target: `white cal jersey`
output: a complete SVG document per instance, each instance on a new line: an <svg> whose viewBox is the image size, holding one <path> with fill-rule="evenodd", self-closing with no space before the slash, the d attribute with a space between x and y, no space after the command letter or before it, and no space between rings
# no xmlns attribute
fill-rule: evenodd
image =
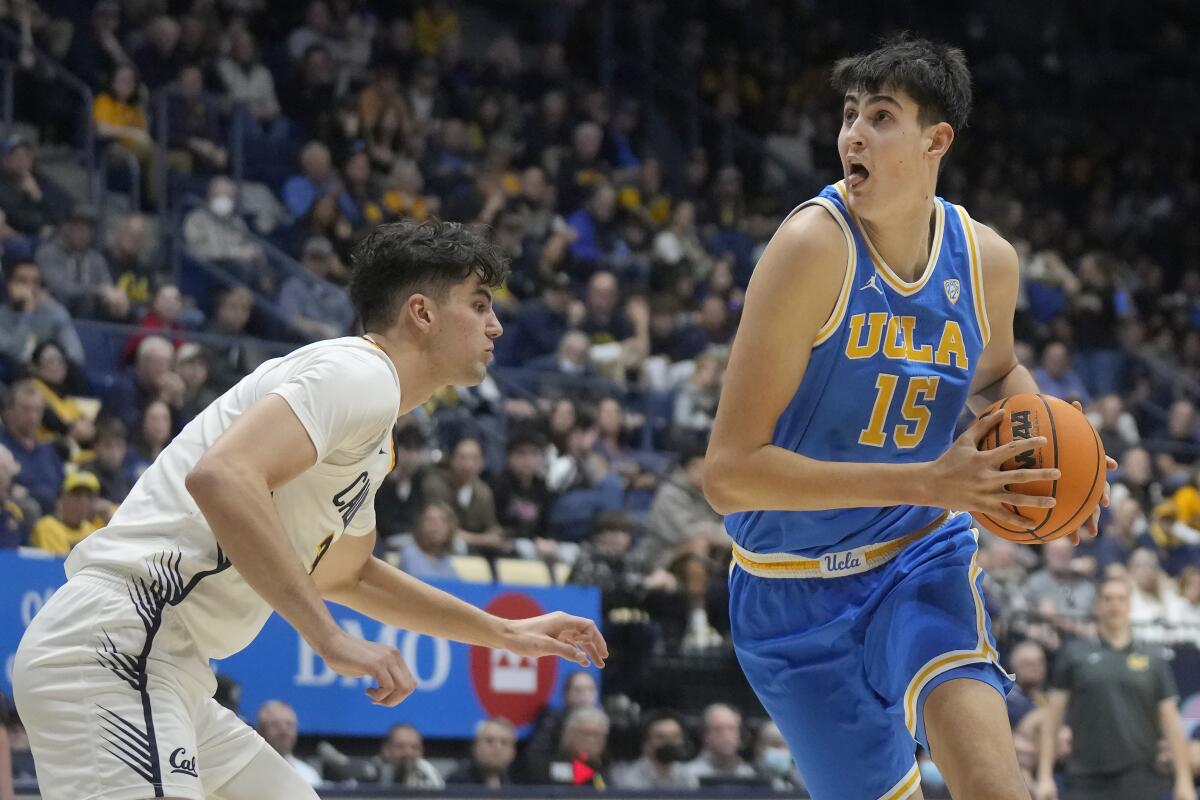
<svg viewBox="0 0 1200 800"><path fill-rule="evenodd" d="M315 343L261 365L195 417L144 472L108 524L75 547L65 563L68 576L93 568L127 576L139 595L130 609L175 616L183 623L201 657L218 660L241 650L255 638L273 610L241 577L221 551L208 524L184 485L186 475L207 449L254 403L272 392L285 399L306 430L317 452L317 464L273 493L274 505L297 559L311 572L331 544L344 534L365 535L375 528L374 494L393 464L391 430L399 411L400 386L394 366L383 351L366 338L348 337Z"/></svg>

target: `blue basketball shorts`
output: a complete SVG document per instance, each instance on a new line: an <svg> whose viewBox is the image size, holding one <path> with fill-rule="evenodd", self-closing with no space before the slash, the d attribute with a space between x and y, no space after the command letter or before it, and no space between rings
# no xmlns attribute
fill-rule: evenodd
<svg viewBox="0 0 1200 800"><path fill-rule="evenodd" d="M735 565L730 576L730 606L733 641L739 662L756 694L785 737L813 800L900 800L913 794L921 781L915 759L916 742L928 748L923 721L924 702L935 686L957 677L981 680L1006 696L1013 683L999 664L982 593L982 572L976 561L977 537L968 514L957 514L935 531L906 546L896 558L866 572L827 579L758 577Z"/></svg>

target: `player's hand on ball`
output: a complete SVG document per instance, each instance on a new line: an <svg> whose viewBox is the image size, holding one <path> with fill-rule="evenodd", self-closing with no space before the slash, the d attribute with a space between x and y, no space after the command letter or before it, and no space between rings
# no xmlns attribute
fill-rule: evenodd
<svg viewBox="0 0 1200 800"><path fill-rule="evenodd" d="M1110 499L1110 483L1106 480L1100 503L1093 512L1082 530L1086 531L1092 539L1098 535L1098 522L1102 507L1108 507ZM1108 472L1117 469L1118 464L1113 458L1106 456L1106 464ZM1070 534L1070 541L1077 546L1082 542L1079 531ZM1072 405L1082 412L1084 410L1082 404L1078 401L1073 401Z"/></svg>
<svg viewBox="0 0 1200 800"><path fill-rule="evenodd" d="M365 691L376 705L395 706L408 697L416 689L416 681L399 652L396 648L368 641L343 633L317 652L330 668L339 674L351 677L371 676L377 685Z"/></svg>
<svg viewBox="0 0 1200 800"><path fill-rule="evenodd" d="M1057 480L1060 470L1049 468L1002 470L1002 465L1017 454L1046 444L1046 437L1039 436L1026 439L1017 439L990 450L979 450L988 433L1002 421L1006 412L1001 408L976 420L940 458L931 463L927 488L930 494L929 504L951 509L986 514L1000 522L1023 529L1030 528L1030 521L1009 506L1048 508L1055 504L1054 498L1023 494L1012 490L1011 485L1044 480Z"/></svg>
<svg viewBox="0 0 1200 800"><path fill-rule="evenodd" d="M551 655L586 666L590 663L602 668L608 655L607 645L593 621L560 612L553 612L542 616L510 621L503 647L518 655L536 657Z"/></svg>

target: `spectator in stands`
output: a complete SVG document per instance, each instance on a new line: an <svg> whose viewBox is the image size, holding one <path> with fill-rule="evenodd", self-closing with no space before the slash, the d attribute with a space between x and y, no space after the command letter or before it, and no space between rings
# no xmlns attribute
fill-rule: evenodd
<svg viewBox="0 0 1200 800"><path fill-rule="evenodd" d="M258 139L282 143L288 136L287 120L282 114L272 73L260 62L257 44L252 33L243 27L233 27L229 35L229 55L218 60L216 70L228 98L234 102L245 102L249 115L249 134Z"/></svg>
<svg viewBox="0 0 1200 800"><path fill-rule="evenodd" d="M192 64L181 67L167 100L168 134L167 145L177 157L181 172L207 176L223 172L228 164L228 152L224 144L225 139L216 105L204 92L204 78L199 66Z"/></svg>
<svg viewBox="0 0 1200 800"><path fill-rule="evenodd" d="M601 511L594 520L591 539L582 544L568 579L571 584L591 585L600 588L604 613L615 608L646 608L648 594L657 591L674 591L678 584L671 574L662 569L652 570L630 549L633 539L633 523L623 511Z"/></svg>
<svg viewBox="0 0 1200 800"><path fill-rule="evenodd" d="M588 707L572 710L566 715L556 750L549 760L543 763L531 765L532 782L538 784L562 784L603 789L611 783L605 766L610 722L607 714L599 708Z"/></svg>
<svg viewBox="0 0 1200 800"><path fill-rule="evenodd" d="M673 712L652 712L642 722L642 755L634 762L613 766L613 782L615 787L624 790L684 790L699 788L698 780L689 772L684 763L688 755L686 736L681 721Z"/></svg>
<svg viewBox="0 0 1200 800"><path fill-rule="evenodd" d="M112 509L99 500L100 485L96 476L89 472L79 471L66 476L62 484L55 511L40 518L34 526L30 538L31 545L51 553L64 556L77 544L92 533L105 525Z"/></svg>
<svg viewBox="0 0 1200 800"><path fill-rule="evenodd" d="M106 253L109 270L122 294L113 294L106 304L107 318L113 321L128 321L131 316L131 307L141 307L150 303L150 287L160 272L156 266L155 257L148 246L147 220L145 216L136 213L125 216L119 221Z"/></svg>
<svg viewBox="0 0 1200 800"><path fill-rule="evenodd" d="M193 342L187 342L179 349L176 361L176 371L184 383L183 402L179 414L181 424L185 424L197 415L221 395L223 391L212 377L212 358L207 349Z"/></svg>
<svg viewBox="0 0 1200 800"><path fill-rule="evenodd" d="M8 447L0 445L0 550L15 548L26 544L29 532L29 528L24 510L13 498L13 481L20 468ZM0 772L0 781L4 773Z"/></svg>
<svg viewBox="0 0 1200 800"><path fill-rule="evenodd" d="M1109 577L1100 584L1095 609L1099 640L1077 640L1057 659L1048 704L1047 720L1041 740L1036 800L1056 800L1058 793L1052 772L1056 731L1064 716L1073 732L1073 744L1067 767L1068 799L1142 800L1165 795L1167 786L1155 769L1159 738L1165 738L1174 772L1174 799L1195 800L1196 794L1178 707L1178 691L1169 665L1159 654L1159 649L1140 646L1133 639L1130 623L1131 590L1127 580Z"/></svg>
<svg viewBox="0 0 1200 800"><path fill-rule="evenodd" d="M446 785L439 772L424 757L423 740L418 730L410 724L400 723L392 727L387 733L378 758L379 770L379 785L400 786L417 789L442 789Z"/></svg>
<svg viewBox="0 0 1200 800"><path fill-rule="evenodd" d="M298 736L298 724L295 712L288 704L278 700L269 700L259 708L255 727L257 731L269 745L285 759L310 786L317 787L323 783L321 776L314 767L297 757L294 752Z"/></svg>
<svg viewBox="0 0 1200 800"><path fill-rule="evenodd" d="M97 95L93 105L93 117L98 138L106 144L118 144L136 157L147 186L151 185L154 148L149 131L147 116L142 104L138 73L129 61L118 64L113 70L105 89Z"/></svg>
<svg viewBox="0 0 1200 800"><path fill-rule="evenodd" d="M313 205L320 197L330 195L340 197L341 189L333 169L329 148L319 140L312 140L305 145L300 155L300 164L301 172L288 178L283 187L282 195L285 206L297 221L307 217Z"/></svg>
<svg viewBox="0 0 1200 800"><path fill-rule="evenodd" d="M288 52L292 59L298 61L302 59L311 46L319 44L332 48L339 43L335 27L335 22L327 3L322 0L313 0L307 4L303 25L293 30L287 38Z"/></svg>
<svg viewBox="0 0 1200 800"><path fill-rule="evenodd" d="M1072 369L1070 351L1062 341L1051 341L1043 348L1040 366L1034 370L1034 377L1041 391L1067 401L1078 401L1085 404L1089 402L1089 393L1078 373Z"/></svg>
<svg viewBox="0 0 1200 800"><path fill-rule="evenodd" d="M381 543L386 543L389 537L413 531L428 500L424 491L424 482L430 469L429 465L430 451L427 439L417 424L409 424L397 428L393 435L395 467L384 480L375 498L376 523Z"/></svg>
<svg viewBox="0 0 1200 800"><path fill-rule="evenodd" d="M1009 693L1006 699L1010 724L1014 730L1026 715L1045 704L1045 693L1047 674L1046 653L1038 642L1030 640L1022 640L1013 650L1009 658L1016 685Z"/></svg>
<svg viewBox="0 0 1200 800"><path fill-rule="evenodd" d="M647 533L639 545L639 554L653 567L667 566L683 553L693 553L707 557L715 550L728 548L728 538L724 531L723 520L704 499L702 483L705 449L703 441L692 441L682 452L680 464L658 488L651 506Z"/></svg>
<svg viewBox="0 0 1200 800"><path fill-rule="evenodd" d="M98 216L96 209L89 205L77 204L54 237L46 241L37 251L36 260L48 290L75 316L90 318L102 317L119 318L128 310L128 301L121 289L115 286L107 261L96 246L95 233Z"/></svg>
<svg viewBox="0 0 1200 800"><path fill-rule="evenodd" d="M1160 502L1162 493L1161 488L1154 478L1152 461L1149 453L1142 447L1135 447L1127 451L1119 463L1119 468L1112 485L1111 500L1115 502L1124 497L1132 497L1141 508L1148 510Z"/></svg>
<svg viewBox="0 0 1200 800"><path fill-rule="evenodd" d="M345 182L344 191L340 198L339 209L353 228L355 234L363 233L384 221L384 208L371 180L371 164L365 151L359 148L351 153L344 163L342 172Z"/></svg>
<svg viewBox="0 0 1200 800"><path fill-rule="evenodd" d="M100 497L115 505L121 503L133 487L124 466L127 452L127 430L119 419L111 418L101 422L97 427L94 446L96 458L81 468L97 476L100 487Z"/></svg>
<svg viewBox="0 0 1200 800"><path fill-rule="evenodd" d="M157 335L167 336L173 332L172 343L177 350L185 341L180 334L185 330L181 320L184 311L182 294L176 283L164 282L154 288L146 313L138 320L137 325L140 330L155 331ZM132 358L145 334L139 333L131 336L123 351L122 360L127 361Z"/></svg>
<svg viewBox="0 0 1200 800"><path fill-rule="evenodd" d="M591 413L579 413L574 426L566 436L566 450L550 460L547 470L547 486L554 495L549 514L550 532L552 537L561 541L578 542L589 534L594 519L600 511L621 509L624 505L624 489L621 478L611 467L606 457L595 448L598 433Z"/></svg>
<svg viewBox="0 0 1200 800"><path fill-rule="evenodd" d="M1157 553L1149 549L1139 548L1130 555L1127 564L1128 572L1132 586L1129 621L1135 639L1145 644L1166 643L1170 638L1170 622L1177 599L1169 579L1163 571Z"/></svg>
<svg viewBox="0 0 1200 800"><path fill-rule="evenodd" d="M620 344L620 349L611 353L600 353L593 350L592 356L595 361L611 361L623 368L637 368L649 352L649 309L644 299L639 297L631 298L622 308L620 289L615 276L608 272L596 272L588 282L585 298L585 315L579 327L590 336L593 345L605 345Z"/></svg>
<svg viewBox="0 0 1200 800"><path fill-rule="evenodd" d="M131 59L121 44L119 37L121 7L117 0L100 0L92 7L89 26L79 26L72 38L65 62L71 71L96 87L121 64L130 63Z"/></svg>
<svg viewBox="0 0 1200 800"><path fill-rule="evenodd" d="M608 183L610 168L601 155L604 133L601 126L590 120L578 123L573 131L571 152L559 167L558 196L558 207L564 213L572 213L579 209L589 197L596 200L596 190L602 186L608 186L609 192L592 210L596 221L608 222L615 204L615 195Z"/></svg>
<svg viewBox="0 0 1200 800"><path fill-rule="evenodd" d="M575 282L581 282L591 276L599 270L612 267L620 255L619 251L622 247L616 222L617 195L610 183L602 182L592 188L585 205L567 216L566 221L574 233L569 249L571 274Z"/></svg>
<svg viewBox="0 0 1200 800"><path fill-rule="evenodd" d="M35 165L35 149L32 143L22 135L14 133L6 137L0 147L0 207L5 213L8 223L18 232L27 236L42 235L48 228L65 220L70 210L70 198L58 185L46 177Z"/></svg>
<svg viewBox="0 0 1200 800"><path fill-rule="evenodd" d="M304 53L300 67L286 87L282 102L286 113L298 126L298 134L316 142L332 141L335 135L335 113L337 106L336 76L331 51L322 44L311 44Z"/></svg>
<svg viewBox="0 0 1200 800"><path fill-rule="evenodd" d="M407 103L401 90L400 75L394 62L378 61L371 67L371 81L360 92L357 99L358 115L361 124L366 153L372 163L388 169L398 154L404 152L406 142L412 127Z"/></svg>
<svg viewBox="0 0 1200 800"><path fill-rule="evenodd" d="M503 718L496 717L479 721L475 729L475 735L472 745L470 761L453 772L446 779L446 785L462 784L487 786L493 789L511 784L510 768L516 756L516 730L512 723Z"/></svg>
<svg viewBox="0 0 1200 800"><path fill-rule="evenodd" d="M1169 408L1164 439L1157 457L1156 466L1164 481L1187 474L1200 456L1200 426L1197 422L1196 406L1189 399L1181 398L1173 402Z"/></svg>
<svg viewBox="0 0 1200 800"><path fill-rule="evenodd" d="M1118 338L1122 314L1117 305L1117 292L1113 282L1118 265L1113 257L1104 252L1092 252L1084 255L1079 262L1079 290L1070 296L1068 317L1074 336L1075 360L1085 384L1093 396L1106 394L1117 391L1123 380L1125 365Z"/></svg>
<svg viewBox="0 0 1200 800"><path fill-rule="evenodd" d="M138 70L150 91L156 91L176 78L180 70L185 64L184 55L179 46L181 31L181 26L178 20L166 14L162 14L150 20L145 27L145 37L141 45L133 50L132 55Z"/></svg>
<svg viewBox="0 0 1200 800"><path fill-rule="evenodd" d="M756 736L754 750L754 766L760 778L769 783L772 789L778 792L782 791L793 792L803 788L804 784L789 750L787 743L777 725L769 719L759 727Z"/></svg>
<svg viewBox="0 0 1200 800"><path fill-rule="evenodd" d="M356 314L344 289L330 282L330 278L343 276L345 269L328 239L313 236L304 245L302 263L309 275L293 275L284 281L280 291L279 304L295 328L314 340L340 337L347 334Z"/></svg>
<svg viewBox="0 0 1200 800"><path fill-rule="evenodd" d="M726 362L728 354L724 348L709 348L695 358L692 373L687 383L676 395L672 420L672 434L680 441L699 437L706 439L711 431L715 418L717 402L720 396Z"/></svg>
<svg viewBox="0 0 1200 800"><path fill-rule="evenodd" d="M213 345L214 361L213 376L219 387L227 389L243 376L251 372L270 356L259 346L243 341L244 337L250 336L248 328L254 303L254 296L248 289L234 286L223 290L217 297L215 312L205 332L226 337L226 341Z"/></svg>
<svg viewBox="0 0 1200 800"><path fill-rule="evenodd" d="M174 372L175 350L171 343L160 336L153 335L143 338L137 348L133 365L117 375L112 386L104 399L102 415L115 417L121 420L128 430L137 430L140 426L143 409L155 399L182 400L184 385L182 379Z"/></svg>
<svg viewBox="0 0 1200 800"><path fill-rule="evenodd" d="M124 463L124 467L131 482L135 482L147 468L151 465L171 439L173 429L171 408L164 400L156 399L148 403L142 414L140 422L132 437L132 446L127 451Z"/></svg>
<svg viewBox="0 0 1200 800"><path fill-rule="evenodd" d="M514 365L523 366L541 357L553 355L570 324L571 312L573 307L576 324L582 320L583 306L581 302L573 298L570 291L570 280L564 273L554 272L540 278L540 290L537 298L522 304L511 333L515 340L512 345L512 358Z"/></svg>
<svg viewBox="0 0 1200 800"><path fill-rule="evenodd" d="M456 579L458 574L450 558L453 548L452 544L458 529L458 521L452 506L432 499L425 506L412 533L412 540L403 544L399 551L399 568L419 579Z"/></svg>
<svg viewBox="0 0 1200 800"><path fill-rule="evenodd" d="M209 181L207 206L194 208L185 215L183 229L188 256L198 260L216 263L231 270L235 277L265 293L274 293L273 279L262 248L252 240L248 225L242 217L235 213L237 187L228 177L218 176Z"/></svg>
<svg viewBox="0 0 1200 800"><path fill-rule="evenodd" d="M38 432L38 438L43 441L67 440L80 444L90 444L95 432L91 414L96 410L89 407L96 401L82 397L86 390L80 377L72 374L72 369L61 347L54 341L44 341L35 348L30 364L30 378L45 400L45 410ZM89 405L88 413L83 409Z"/></svg>
<svg viewBox="0 0 1200 800"><path fill-rule="evenodd" d="M7 360L10 368L25 364L38 344L44 341L53 341L59 344L71 362L78 365L83 363L84 355L82 344L66 309L46 293L42 287L41 270L34 262L19 262L7 268L8 302L0 307L0 358Z"/></svg>
<svg viewBox="0 0 1200 800"><path fill-rule="evenodd" d="M1200 648L1200 567L1189 566L1180 571L1178 578L1178 597L1171 610L1170 622L1172 627L1174 642Z"/></svg>
<svg viewBox="0 0 1200 800"><path fill-rule="evenodd" d="M598 708L599 692L595 678L589 671L577 670L568 675L563 684L561 708L546 707L539 717L527 741L522 756L522 783L538 783L540 776L544 776L548 770L548 764L558 747L562 733L564 720L573 710Z"/></svg>
<svg viewBox="0 0 1200 800"><path fill-rule="evenodd" d="M538 395L545 397L565 396L583 400L590 399L594 393L593 383L598 377L590 356L590 344L587 334L579 330L567 330L563 334L554 353L536 358L523 365L540 373L538 383Z"/></svg>
<svg viewBox="0 0 1200 800"><path fill-rule="evenodd" d="M1125 411L1123 402L1119 394L1109 393L1097 398L1093 405L1093 409L1088 415L1089 419L1096 428L1101 438L1106 454L1123 464L1124 456L1130 449L1138 446L1140 439L1138 428L1132 414Z"/></svg>
<svg viewBox="0 0 1200 800"><path fill-rule="evenodd" d="M448 504L455 510L459 525L458 536L471 550L486 554L506 553L511 551L512 543L499 522L494 495L490 486L482 479L484 455L481 443L474 438L464 437L454 445L445 469L431 472L425 481L424 493L431 500Z"/></svg>
<svg viewBox="0 0 1200 800"><path fill-rule="evenodd" d="M706 780L727 778L752 779L757 775L753 767L738 754L742 743L741 714L729 705L715 702L704 710L703 746L699 755L687 765L688 774L703 785Z"/></svg>
<svg viewBox="0 0 1200 800"><path fill-rule="evenodd" d="M544 444L536 436L525 434L512 434L507 443L506 467L494 483L495 502L500 523L506 530L509 538L540 539L546 537L546 516L551 497L542 473L544 465Z"/></svg>
<svg viewBox="0 0 1200 800"><path fill-rule="evenodd" d="M11 386L3 416L4 430L0 432L0 443L9 449L20 467L15 482L26 489L40 507L40 513L48 513L54 508L63 481L64 465L61 457L52 445L37 441L37 430L44 414L45 400L31 380L20 380Z"/></svg>
<svg viewBox="0 0 1200 800"><path fill-rule="evenodd" d="M691 277L700 281L708 274L712 266L712 259L702 242L696 226L695 207L691 202L685 201L675 206L671 213L670 224L655 236L653 244L654 257L664 265L673 266L683 263Z"/></svg>
<svg viewBox="0 0 1200 800"><path fill-rule="evenodd" d="M1045 567L1029 576L1023 590L1031 609L1043 619L1054 624L1058 628L1069 633L1079 633L1083 631L1095 601L1095 587L1084 572L1084 565L1076 562L1074 547L1068 539L1062 538L1048 543L1041 548L1045 561Z"/></svg>

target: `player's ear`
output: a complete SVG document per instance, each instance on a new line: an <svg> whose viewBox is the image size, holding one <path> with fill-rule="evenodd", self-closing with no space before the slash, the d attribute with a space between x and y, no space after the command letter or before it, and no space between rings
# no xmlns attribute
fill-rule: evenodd
<svg viewBox="0 0 1200 800"><path fill-rule="evenodd" d="M413 325L422 332L428 332L433 325L434 305L430 297L421 293L413 293L405 303L403 315L407 322Z"/></svg>
<svg viewBox="0 0 1200 800"><path fill-rule="evenodd" d="M954 139L954 130L949 123L943 121L930 126L927 134L929 141L927 148L927 155L934 157L944 157L948 151Z"/></svg>

